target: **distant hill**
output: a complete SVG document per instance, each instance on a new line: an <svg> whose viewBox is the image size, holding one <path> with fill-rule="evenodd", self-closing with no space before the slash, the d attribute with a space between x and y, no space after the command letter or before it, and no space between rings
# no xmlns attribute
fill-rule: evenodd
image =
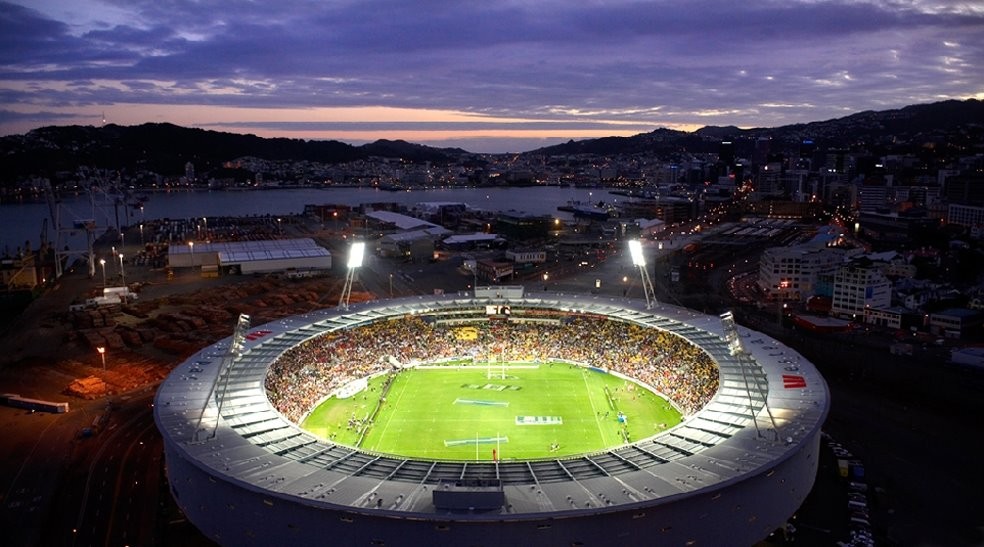
<svg viewBox="0 0 984 547"><path fill-rule="evenodd" d="M441 163L446 162L450 159L471 154L459 148L436 148L408 142L401 140L388 140L384 139L362 145L358 149L366 155L391 158L400 158L414 162L422 162L427 161Z"/></svg>
<svg viewBox="0 0 984 547"><path fill-rule="evenodd" d="M146 172L169 176L182 175L184 164L191 161L202 175L220 167L225 162L247 156L268 160L298 160L334 164L375 157L441 164L475 158L466 151L458 148L437 148L396 140L381 140L359 146L333 141L268 138L155 123L135 126L54 126L37 129L26 134L0 138L0 185L9 185L25 177L36 176L58 179L58 173L73 173L79 165L122 171L130 175ZM758 138L769 137L771 151L795 150L804 139L812 139L819 148L865 148L872 151L918 149L929 143L944 143L952 151L963 153L981 152L984 139L984 102L972 99L962 101L952 100L883 111L867 111L836 119L770 128L704 127L694 133L662 129L629 137L609 137L569 142L524 153L528 155L559 155L588 154L610 156L645 154L673 159L676 155L717 152L722 139L735 141L737 154L748 155Z"/></svg>
<svg viewBox="0 0 984 547"><path fill-rule="evenodd" d="M741 129L734 126L708 126L691 133L659 129L652 132L623 138L603 138L569 142L532 151L531 154L555 155L566 154L599 154L610 155L648 153L665 153L677 150L693 153L716 152L722 139L736 141L739 153L746 152L758 138L771 138L773 150L794 149L805 139L811 139L821 148L855 148L859 146L911 145L920 146L926 142L944 140L956 145L981 146L981 138L984 127L984 101L969 99L964 101L952 100L882 111L866 111L836 119L768 128Z"/></svg>
<svg viewBox="0 0 984 547"><path fill-rule="evenodd" d="M269 138L183 127L165 123L156 123L134 126L107 125L102 127L84 126L53 126L36 129L26 134L0 138L0 184L8 184L26 176L42 176L52 178L59 172L74 172L79 165L136 173L146 171L168 176L182 175L186 162L192 162L200 174L218 168L224 162L240 157L249 156L270 160L303 160L328 164L348 162L373 156L404 159L413 162L429 161L435 163L452 161L468 152L458 149L441 149L399 141L379 141L360 146L334 141Z"/></svg>

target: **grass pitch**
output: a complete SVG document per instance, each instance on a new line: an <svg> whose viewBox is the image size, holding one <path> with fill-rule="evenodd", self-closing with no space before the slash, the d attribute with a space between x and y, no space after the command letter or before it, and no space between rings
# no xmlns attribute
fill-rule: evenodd
<svg viewBox="0 0 984 547"><path fill-rule="evenodd" d="M647 437L680 422L682 416L664 399L632 383L597 370L560 363L507 366L504 378L487 378L486 366L418 368L405 369L394 377L384 402L379 400L387 377L372 378L368 389L347 399L331 398L318 406L301 425L308 431L338 443L358 447L370 451L425 459L492 461L494 448L500 460L517 460L564 456L601 450ZM618 420L621 411L625 421Z"/></svg>

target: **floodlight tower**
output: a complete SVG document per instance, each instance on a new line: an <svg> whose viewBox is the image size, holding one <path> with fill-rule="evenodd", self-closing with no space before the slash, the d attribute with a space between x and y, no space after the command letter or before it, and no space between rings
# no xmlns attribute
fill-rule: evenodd
<svg viewBox="0 0 984 547"><path fill-rule="evenodd" d="M240 314L227 352L220 361L218 373L211 387L206 403L203 407L198 419L198 424L194 436L195 442L204 442L214 437L221 415L221 411L233 366L242 354L244 341L250 326L250 315ZM206 413L213 401L215 405L215 420L206 424ZM200 368L193 372L202 372Z"/></svg>
<svg viewBox="0 0 984 547"><path fill-rule="evenodd" d="M751 364L752 359L742 344L732 311L728 311L719 315L721 320L724 337L731 355L736 358L739 363L747 397L749 402L749 411L758 436L764 438L758 424L753 403L757 401L761 402L771 424L774 435L774 440L778 441L780 437L779 432L779 427L768 403L768 386L767 381L764 377L749 377L748 370L752 369Z"/></svg>
<svg viewBox="0 0 984 547"><path fill-rule="evenodd" d="M639 268L642 279L642 283L645 295L647 309L651 309L657 302L656 300L654 288L646 267L646 263L640 240L635 239L628 242L631 258L634 266Z"/></svg>
<svg viewBox="0 0 984 547"><path fill-rule="evenodd" d="M350 249L347 266L347 273L345 281L338 305L341 309L347 310L349 306L349 300L356 271L356 269L362 266L365 249L365 242L353 242Z"/></svg>

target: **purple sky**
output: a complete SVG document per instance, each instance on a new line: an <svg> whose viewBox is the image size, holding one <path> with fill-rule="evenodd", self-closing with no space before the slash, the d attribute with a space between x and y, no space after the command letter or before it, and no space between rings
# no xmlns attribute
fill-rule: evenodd
<svg viewBox="0 0 984 547"><path fill-rule="evenodd" d="M221 1L163 0L0 0L0 135L18 134L43 125L119 123L168 122L190 127L309 139L335 139L356 144L380 138L399 138L437 146L459 146L475 152L522 151L571 139L643 133L661 127L692 130L705 125L771 126L828 119L866 110L881 110L948 99L984 98L984 1L893 0L735 2L731 0L656 1L486 0Z"/></svg>

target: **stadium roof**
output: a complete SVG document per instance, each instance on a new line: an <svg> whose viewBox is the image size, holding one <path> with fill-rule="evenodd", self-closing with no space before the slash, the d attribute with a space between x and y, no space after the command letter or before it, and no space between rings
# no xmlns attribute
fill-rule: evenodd
<svg viewBox="0 0 984 547"><path fill-rule="evenodd" d="M298 238L292 239L222 242L203 242L195 243L194 248L189 245L174 245L169 247L169 254L176 255L214 253L218 255L220 264L226 265L237 264L254 261L332 256L330 251L320 246L312 238Z"/></svg>
<svg viewBox="0 0 984 547"><path fill-rule="evenodd" d="M762 473L814 442L829 407L826 384L815 368L795 351L768 336L738 326L738 336L751 360L730 351L721 319L668 305L648 311L644 302L587 295L553 295L507 299L476 298L461 295L423 296L359 303L345 312L330 310L288 318L255 328L246 338L241 355L230 371L220 420L211 393L231 339L206 348L175 369L158 391L154 417L168 442L177 443L191 461L244 484L315 505L365 508L368 493L402 501L387 510L408 515L439 512L424 491L448 477L487 477L490 472L502 481L513 514L571 511L570 499L586 497L597 507L676 499L737 481L750 472ZM492 463L424 461L365 452L321 439L291 423L272 407L262 388L270 364L289 348L324 333L409 314L484 313L484 305L501 301L514 307L536 308L594 314L670 331L700 346L714 358L720 368L720 388L709 404L674 428L611 450L566 459ZM195 442L197 419L204 414L217 430L213 442ZM503 518L496 512L488 518Z"/></svg>
<svg viewBox="0 0 984 547"><path fill-rule="evenodd" d="M433 223L417 218L389 211L372 211L365 214L369 217L384 223L392 224L402 230L407 230L423 228L434 228L439 226Z"/></svg>
<svg viewBox="0 0 984 547"><path fill-rule="evenodd" d="M494 234L479 232L471 234L456 234L444 239L443 243L450 245L484 241L493 241L499 239L498 234Z"/></svg>
<svg viewBox="0 0 984 547"><path fill-rule="evenodd" d="M643 230L661 226L667 224L662 220L657 218L651 219L641 218L637 218L634 222Z"/></svg>
<svg viewBox="0 0 984 547"><path fill-rule="evenodd" d="M395 233L384 235L383 239L395 242L412 241L425 238L435 238L449 233L451 231L439 226L434 227Z"/></svg>

